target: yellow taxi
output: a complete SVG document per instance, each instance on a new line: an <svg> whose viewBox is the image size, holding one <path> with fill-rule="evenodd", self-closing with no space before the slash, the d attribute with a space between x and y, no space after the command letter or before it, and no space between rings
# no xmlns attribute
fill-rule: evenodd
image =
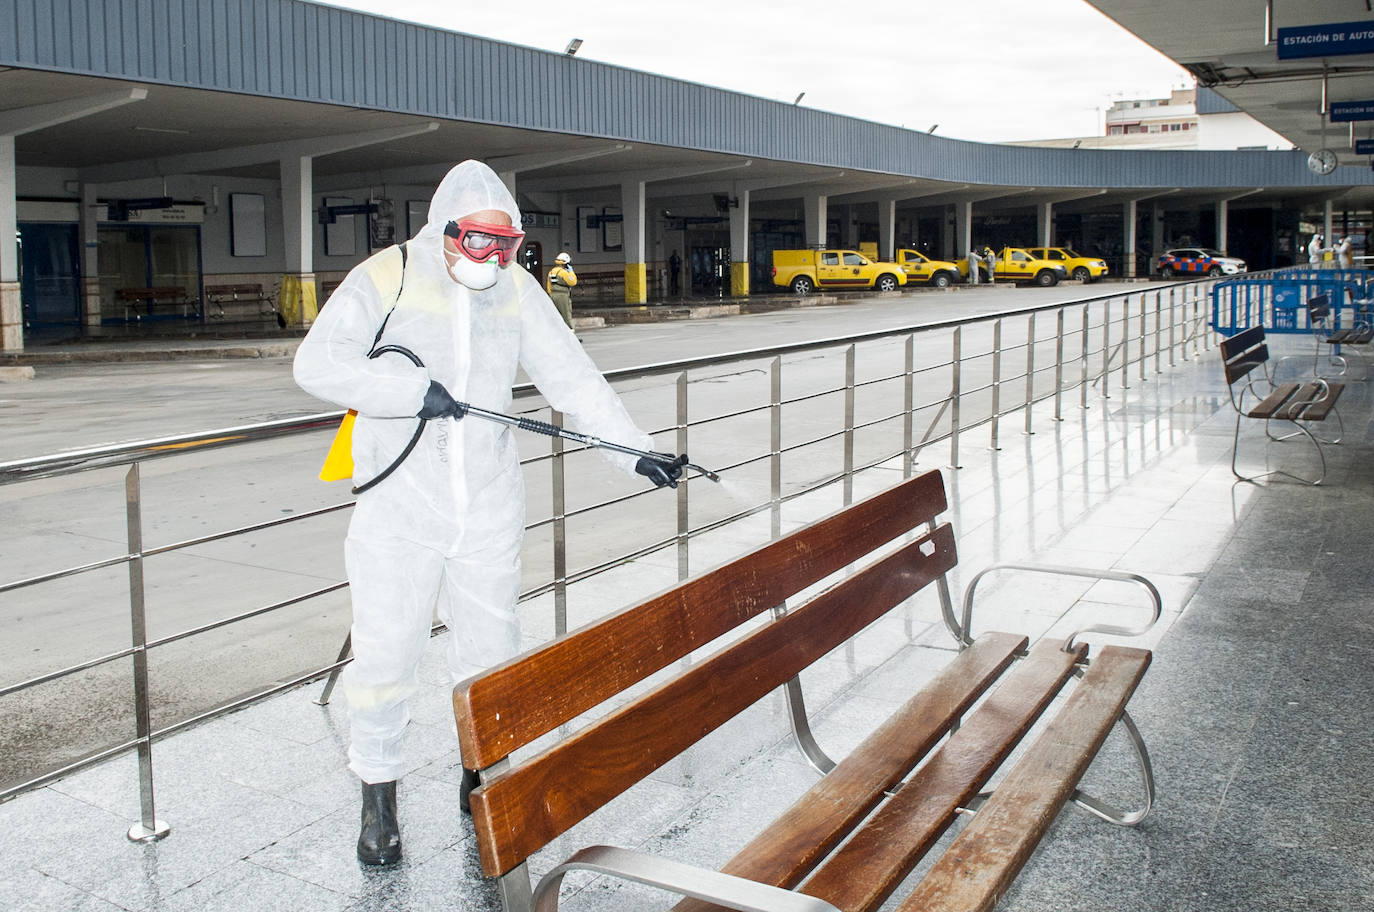
<svg viewBox="0 0 1374 912"><path fill-rule="evenodd" d="M1057 247L1036 247L1028 249L1032 256L1058 263L1064 266L1069 278L1087 282L1094 282L1106 276L1108 271L1106 262L1099 258L1084 256L1069 248Z"/></svg>
<svg viewBox="0 0 1374 912"><path fill-rule="evenodd" d="M901 267L909 282L923 282L936 287L946 287L959 280L959 270L956 263L931 259L918 251L910 249L899 249L896 253L895 262Z"/></svg>

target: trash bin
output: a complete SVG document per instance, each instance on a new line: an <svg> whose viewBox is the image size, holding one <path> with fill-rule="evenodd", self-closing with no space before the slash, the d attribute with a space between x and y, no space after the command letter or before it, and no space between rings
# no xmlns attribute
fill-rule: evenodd
<svg viewBox="0 0 1374 912"><path fill-rule="evenodd" d="M1299 288L1295 285L1275 286L1272 299L1273 313L1273 329L1280 330L1284 329L1297 330L1297 315L1300 298Z"/></svg>

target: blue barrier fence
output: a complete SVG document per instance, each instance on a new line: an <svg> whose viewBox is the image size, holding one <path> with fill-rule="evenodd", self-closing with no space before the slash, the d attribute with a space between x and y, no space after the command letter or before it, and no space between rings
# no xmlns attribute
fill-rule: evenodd
<svg viewBox="0 0 1374 912"><path fill-rule="evenodd" d="M1269 333L1304 333L1310 330L1306 320L1306 304L1313 296L1326 295L1331 309L1333 329L1369 321L1374 314L1369 287L1374 278L1374 272L1363 269L1316 269L1295 267L1258 275L1248 275L1218 282L1211 288L1213 329L1228 336L1252 327L1261 326Z"/></svg>

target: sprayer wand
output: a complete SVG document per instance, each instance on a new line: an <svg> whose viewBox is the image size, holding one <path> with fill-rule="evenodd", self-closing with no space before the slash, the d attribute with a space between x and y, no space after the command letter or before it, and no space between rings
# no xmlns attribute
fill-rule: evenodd
<svg viewBox="0 0 1374 912"><path fill-rule="evenodd" d="M459 402L462 413L536 433L571 440L585 445L650 459L668 466L678 465L696 472L714 482L720 483L719 474L689 462L686 453L679 456L642 450L565 429L552 424L523 417L516 417Z"/></svg>

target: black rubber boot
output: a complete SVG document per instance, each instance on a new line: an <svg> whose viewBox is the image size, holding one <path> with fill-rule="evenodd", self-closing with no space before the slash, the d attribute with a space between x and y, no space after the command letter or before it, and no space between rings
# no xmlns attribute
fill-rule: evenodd
<svg viewBox="0 0 1374 912"><path fill-rule="evenodd" d="M477 772L463 768L462 777L460 787L459 805L462 812L471 815L469 794L480 782Z"/></svg>
<svg viewBox="0 0 1374 912"><path fill-rule="evenodd" d="M396 785L394 781L372 784L362 783L361 830L357 845L357 857L362 863L370 865L392 865L401 859L401 843L397 818Z"/></svg>

